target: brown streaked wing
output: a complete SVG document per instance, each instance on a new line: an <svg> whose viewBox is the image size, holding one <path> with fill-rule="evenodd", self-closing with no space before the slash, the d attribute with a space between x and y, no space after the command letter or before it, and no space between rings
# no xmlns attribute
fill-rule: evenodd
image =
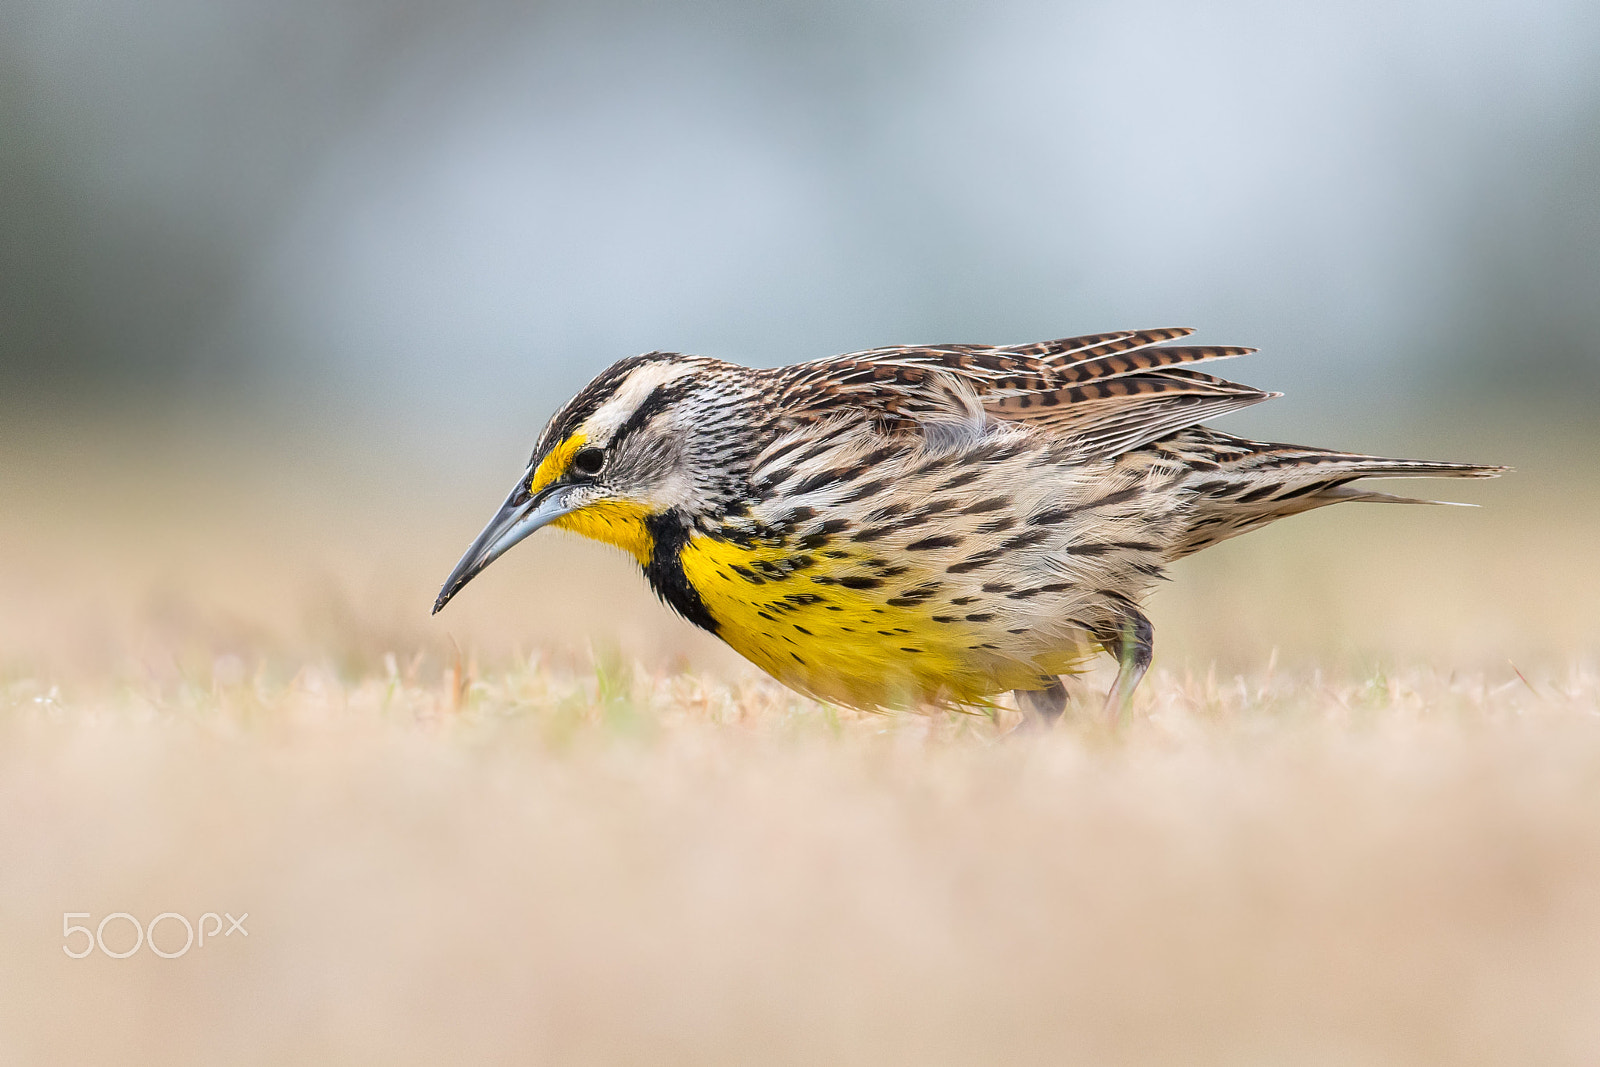
<svg viewBox="0 0 1600 1067"><path fill-rule="evenodd" d="M801 422L854 412L897 426L902 419L952 411L955 404L949 386L958 380L980 399L999 398L1032 391L1058 389L1063 383L1050 378L1037 361L979 346L949 345L882 348L781 368L775 372L778 377L777 406L786 421Z"/></svg>
<svg viewBox="0 0 1600 1067"><path fill-rule="evenodd" d="M1232 358L1256 352L1253 348L1233 346L1161 346L1109 354L1066 364L1054 364L1049 367L1051 374L1066 385L1151 371L1193 363Z"/></svg>
<svg viewBox="0 0 1600 1067"><path fill-rule="evenodd" d="M1159 377L1177 381L1201 383L1216 387L1227 388L1238 384L1225 379L1186 367L1167 367L1148 373L1149 377Z"/></svg>
<svg viewBox="0 0 1600 1067"><path fill-rule="evenodd" d="M775 406L783 423L800 424L833 417L859 416L878 423L888 431L909 430L919 417L953 410L948 384L951 378L938 372L947 368L899 359L861 359L851 356L782 368ZM914 349L919 355L932 350Z"/></svg>
<svg viewBox="0 0 1600 1067"><path fill-rule="evenodd" d="M1142 348L1190 335L1195 331L1190 328L1158 328L1142 330L1126 330L1045 341L998 348L1003 353L1035 358L1046 363L1060 365L1120 352Z"/></svg>
<svg viewBox="0 0 1600 1067"><path fill-rule="evenodd" d="M1012 376L1040 378L1044 372L1039 361L992 347L964 345L887 347L843 355L799 366L825 372L833 369L859 364L933 369L947 372L970 381L981 393L990 382Z"/></svg>
<svg viewBox="0 0 1600 1067"><path fill-rule="evenodd" d="M778 405L786 422L803 422L852 413L874 420L890 431L912 430L912 423L928 414L949 414L959 403L948 387L954 377L971 389L987 411L999 418L1024 423L1063 437L1081 437L1085 448L1100 452L1126 450L1200 421L1276 395L1186 369L1182 365L1248 354L1252 349L1228 346L1151 347L1193 331L1181 328L1099 334L1004 348L972 345L905 346L874 349L780 369Z"/></svg>
<svg viewBox="0 0 1600 1067"><path fill-rule="evenodd" d="M1280 395L1200 374L1193 379L1183 375L1150 374L1099 380L1044 393L1027 394L986 403L986 409L999 417L1031 425L1080 448L1085 454L1116 455L1201 422Z"/></svg>

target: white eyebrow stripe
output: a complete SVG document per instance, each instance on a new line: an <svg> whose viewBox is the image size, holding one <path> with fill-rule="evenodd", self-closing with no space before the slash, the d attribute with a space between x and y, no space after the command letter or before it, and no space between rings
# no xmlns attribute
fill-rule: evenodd
<svg viewBox="0 0 1600 1067"><path fill-rule="evenodd" d="M633 371L607 401L603 404L578 428L593 444L605 445L633 414L659 387L692 374L696 368L675 361L644 364Z"/></svg>

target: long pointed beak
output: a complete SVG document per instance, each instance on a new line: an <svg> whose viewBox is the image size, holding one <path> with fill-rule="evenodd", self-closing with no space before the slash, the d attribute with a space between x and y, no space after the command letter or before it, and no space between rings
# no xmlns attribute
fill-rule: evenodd
<svg viewBox="0 0 1600 1067"><path fill-rule="evenodd" d="M446 580L431 612L437 614L453 596L475 576L511 548L540 528L575 509L568 501L575 486L558 484L548 487L535 496L529 496L524 482L512 492L499 511L468 549Z"/></svg>

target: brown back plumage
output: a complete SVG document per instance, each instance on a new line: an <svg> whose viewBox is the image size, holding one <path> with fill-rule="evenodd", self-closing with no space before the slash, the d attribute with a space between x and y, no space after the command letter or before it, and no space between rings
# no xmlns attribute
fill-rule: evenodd
<svg viewBox="0 0 1600 1067"><path fill-rule="evenodd" d="M1116 455L1183 428L1278 395L1192 371L1183 365L1239 356L1254 350L1240 347L1160 346L1160 342L1188 335L1189 329L1170 328L1101 334L1015 346L944 345L879 348L785 368L779 408L791 425L857 411L879 422L887 432L912 432L921 419L953 412L962 391L993 417L1022 423L1078 443L1086 456Z"/></svg>
<svg viewBox="0 0 1600 1067"><path fill-rule="evenodd" d="M1086 460L1113 457L1144 449L1189 477L1191 527L1174 555L1184 555L1284 516L1345 500L1405 501L1410 499L1350 487L1349 483L1363 477L1489 477L1501 472L1501 467L1400 460L1246 440L1199 427L1202 422L1280 395L1203 373L1191 365L1253 353L1247 347L1165 345L1194 332L1184 327L1111 332L1012 346L952 345L885 347L784 368L778 406L789 426L850 414L866 415L888 433L914 432L930 417L960 415L962 404L975 405L986 415L1043 431Z"/></svg>

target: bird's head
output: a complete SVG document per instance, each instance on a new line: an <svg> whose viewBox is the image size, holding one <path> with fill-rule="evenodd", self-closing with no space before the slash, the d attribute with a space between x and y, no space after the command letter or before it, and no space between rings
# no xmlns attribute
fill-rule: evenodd
<svg viewBox="0 0 1600 1067"><path fill-rule="evenodd" d="M659 352L621 360L597 377L551 418L539 438L527 467L503 505L447 578L433 609L436 614L472 577L539 528L550 525L617 546L647 565L653 552L656 525L669 516L686 521L724 509L744 492L756 442L750 422L750 401L756 394L749 369L711 359Z"/></svg>

